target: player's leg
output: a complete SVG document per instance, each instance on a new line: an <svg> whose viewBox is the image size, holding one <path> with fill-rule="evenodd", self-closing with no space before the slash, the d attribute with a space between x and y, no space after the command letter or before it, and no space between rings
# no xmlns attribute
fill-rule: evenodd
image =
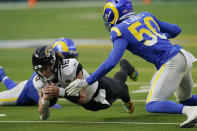
<svg viewBox="0 0 197 131"><path fill-rule="evenodd" d="M185 122L180 125L180 127L185 128L187 128L194 127L197 121L197 106L192 106L194 107L189 106L185 106L181 104L177 104L177 103L171 101L167 101L168 97L176 90L178 89L187 71L187 63L185 58L183 54L179 53L171 60L162 66L160 70L157 72L153 78L153 80L151 83L151 89L150 91L147 99L146 110L153 113L166 113L181 114L185 114L188 118Z"/></svg>
<svg viewBox="0 0 197 131"><path fill-rule="evenodd" d="M0 83L2 81L8 90L9 90L15 87L16 85L15 81L14 83L9 77L8 78L4 71L4 70L0 65Z"/></svg>
<svg viewBox="0 0 197 131"><path fill-rule="evenodd" d="M122 83L116 79L111 79L107 78L109 79L105 82L108 83L106 88L107 94L108 97L115 101L118 97L119 98L121 99L123 103L122 103L125 110L128 112L132 113L134 110L134 105L131 98L129 94L129 91L127 85Z"/></svg>
<svg viewBox="0 0 197 131"><path fill-rule="evenodd" d="M129 78L135 81L137 80L138 74L138 73L132 65L125 59L124 59L120 61L120 66L121 68L119 72L118 72L114 75L114 79L116 79L120 81L121 83L125 83L127 79L127 76L131 77Z"/></svg>
<svg viewBox="0 0 197 131"><path fill-rule="evenodd" d="M186 105L188 105L183 108L182 113L185 114L187 116L187 120L180 125L180 127L186 128L193 127L194 127L194 126L197 122L197 95L192 95L192 92L193 82L191 74L190 69L188 70L181 83L179 88L176 90L175 94L177 98L177 99L181 104Z"/></svg>
<svg viewBox="0 0 197 131"><path fill-rule="evenodd" d="M182 110L184 106L185 105L178 104L174 102L170 101L168 101L168 99L176 90L179 86L183 77L184 77L186 70L187 65L184 56L180 53L178 53L175 57L170 60L159 69L154 75L151 81L151 88L149 92L149 94L147 98L146 110L149 112L154 113L165 113L182 114Z"/></svg>
<svg viewBox="0 0 197 131"><path fill-rule="evenodd" d="M0 105L16 105L16 103L18 99L18 98L22 91L26 83L26 81L19 83L16 87L10 90L5 91L1 92L0 93Z"/></svg>
<svg viewBox="0 0 197 131"><path fill-rule="evenodd" d="M175 95L177 99L181 104L189 106L197 106L197 95L192 95L193 82L190 70L189 70L185 76L184 77L181 83L179 88L176 90Z"/></svg>
<svg viewBox="0 0 197 131"><path fill-rule="evenodd" d="M122 90L119 95L123 102L123 106L127 112L131 112L130 113L134 111L134 105L130 97L128 87L125 83L127 79L128 75L132 80L137 80L138 73L137 72L133 66L125 59L124 59L120 61L120 66L121 68L119 72L118 72L114 75L114 79L118 80L121 84L116 88L122 88L119 90Z"/></svg>

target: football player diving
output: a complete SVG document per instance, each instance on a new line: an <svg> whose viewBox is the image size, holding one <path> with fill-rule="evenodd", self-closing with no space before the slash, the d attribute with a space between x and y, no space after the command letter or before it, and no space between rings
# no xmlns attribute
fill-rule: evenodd
<svg viewBox="0 0 197 131"><path fill-rule="evenodd" d="M36 72L34 72L29 80L27 80L23 81L18 84L17 84L8 77L5 73L3 68L1 66L0 69L0 82L4 82L3 83L6 87L9 90L7 90L0 92L0 106L32 106L37 105L39 101L39 97L38 92L35 88L33 82L34 77L37 77ZM76 47L74 43L71 39L67 38L58 38L51 44L54 49L55 50L60 52L66 58L72 57L73 58L77 58L78 54L76 51ZM63 108L58 104L56 104L51 107L53 108Z"/></svg>
<svg viewBox="0 0 197 131"><path fill-rule="evenodd" d="M48 119L50 113L49 106L52 101L56 101L58 97L66 98L68 100L83 107L88 110L93 111L97 111L111 107L113 102L118 99L120 99L123 101L123 105L127 112L133 112L134 108L134 105L129 95L128 88L125 83L128 76L133 76L129 78L136 80L137 73L134 67L125 59L120 62L121 70L115 74L113 79L105 76L101 78L97 81L87 87L76 94L68 96L65 92L65 88L69 85L69 83L76 79L84 79L89 76L88 72L83 68L76 58L64 59L60 53L56 51L51 46L43 46L36 49L32 56L32 63L34 71L39 75L35 78L33 82L40 95L39 112L41 121Z"/></svg>
<svg viewBox="0 0 197 131"><path fill-rule="evenodd" d="M74 81L66 88L68 95L73 95L81 90L86 88L93 83L101 78L114 68L119 61L126 50L127 50L136 55L155 65L157 70L153 76L151 82L151 87L147 98L146 105L146 111L153 113L162 113L183 114L187 116L187 120L179 125L182 128L190 128L194 127L197 122L197 95L192 95L193 82L191 72L192 63L197 60L193 55L184 49L179 45L174 45L168 40L175 37L180 34L181 30L179 26L158 20L154 15L148 12L142 12L138 14L134 14L132 3L128 0L108 0L104 7L103 13L103 17L105 24L106 29L110 32L110 37L113 44L113 48L110 53L107 59L102 63L98 69L85 79L81 79ZM175 91L176 97L179 103L167 100Z"/></svg>

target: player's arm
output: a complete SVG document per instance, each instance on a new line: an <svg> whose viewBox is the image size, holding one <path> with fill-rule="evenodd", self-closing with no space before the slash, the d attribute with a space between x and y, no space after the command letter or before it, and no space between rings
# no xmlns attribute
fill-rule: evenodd
<svg viewBox="0 0 197 131"><path fill-rule="evenodd" d="M87 81L88 85L90 85L95 82L99 79L104 76L113 68L114 68L121 58L125 51L128 44L127 40L124 39L120 37L116 39L113 42L113 48L110 53L108 57L100 66L97 70L88 77L86 79L86 83Z"/></svg>
<svg viewBox="0 0 197 131"><path fill-rule="evenodd" d="M108 57L98 69L88 77L85 79L78 79L70 83L68 87L66 88L66 92L68 96L71 96L80 92L82 89L87 87L87 86L92 84L98 80L102 77L106 75L112 68L116 66L116 65L119 61L124 53L128 44L127 40L124 39L120 37L117 37L119 38L113 40L113 44L114 46Z"/></svg>
<svg viewBox="0 0 197 131"><path fill-rule="evenodd" d="M82 104L85 102L86 98L86 89L85 88L81 90L80 91L80 96L79 94L80 98L79 96L79 102L77 103ZM83 75L82 70L81 70L74 79L74 80L78 79L82 79L83 77Z"/></svg>
<svg viewBox="0 0 197 131"><path fill-rule="evenodd" d="M153 18L157 23L159 27L161 32L165 34L168 39L170 38L174 38L175 37L181 33L181 29L178 25L169 23L167 22L162 21L158 20L155 16L151 14L151 15Z"/></svg>
<svg viewBox="0 0 197 131"><path fill-rule="evenodd" d="M43 96L43 93L39 92L40 99L39 100L39 109L38 109L40 117L41 120L45 120L49 118L50 115L50 111L49 106L50 102L51 101L47 100L47 98Z"/></svg>
<svg viewBox="0 0 197 131"><path fill-rule="evenodd" d="M158 24L162 33L164 33L168 39L170 38L174 38L175 37L179 34L181 33L181 29L178 25L174 24L166 23L168 22L158 21Z"/></svg>

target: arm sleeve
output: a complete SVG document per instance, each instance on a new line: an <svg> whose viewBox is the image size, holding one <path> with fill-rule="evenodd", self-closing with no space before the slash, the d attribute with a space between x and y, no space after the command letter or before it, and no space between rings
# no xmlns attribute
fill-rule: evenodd
<svg viewBox="0 0 197 131"><path fill-rule="evenodd" d="M175 37L179 34L181 33L181 29L178 25L174 24L166 23L168 22L158 21L158 24L162 33L164 33L168 39L170 38L174 38Z"/></svg>
<svg viewBox="0 0 197 131"><path fill-rule="evenodd" d="M116 66L116 65L119 61L124 53L126 49L128 42L124 39L120 37L116 39L113 42L114 47L113 48L110 53L108 57L100 66L97 70L88 77L86 78L86 82L90 85L95 82L99 79L104 76L110 71L111 71L112 68Z"/></svg>

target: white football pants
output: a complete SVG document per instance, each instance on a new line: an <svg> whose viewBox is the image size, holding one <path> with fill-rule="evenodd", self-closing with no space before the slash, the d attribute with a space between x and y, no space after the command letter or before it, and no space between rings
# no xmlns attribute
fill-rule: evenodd
<svg viewBox="0 0 197 131"><path fill-rule="evenodd" d="M7 91L0 92L0 106L5 105L16 105L17 100L21 93L24 87L27 82L27 81L27 80L20 83L10 90L5 90Z"/></svg>
<svg viewBox="0 0 197 131"><path fill-rule="evenodd" d="M193 79L192 81L191 71L192 63L196 61L197 61L197 59L190 53L183 49L181 49L181 51L166 63L162 65L160 69L154 73L153 77L152 77L150 90L147 99L146 103L153 101L163 101L168 100L168 99L174 92L176 95L176 97L178 101L181 101L186 100L192 97Z"/></svg>

